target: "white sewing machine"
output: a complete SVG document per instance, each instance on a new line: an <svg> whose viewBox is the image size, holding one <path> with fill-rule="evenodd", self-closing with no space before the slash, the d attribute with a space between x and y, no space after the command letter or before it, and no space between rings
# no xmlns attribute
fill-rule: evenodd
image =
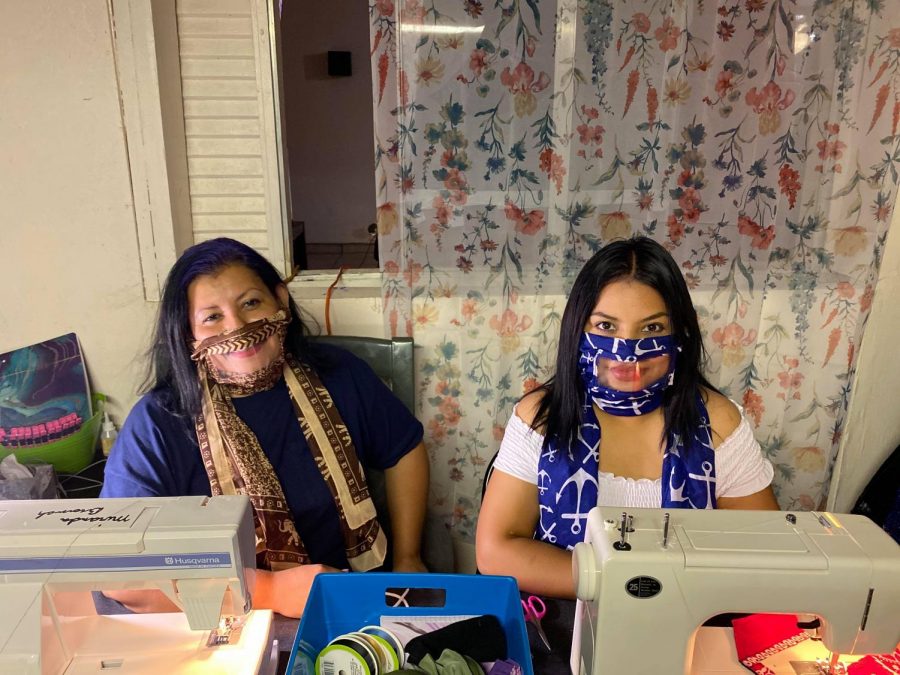
<svg viewBox="0 0 900 675"><path fill-rule="evenodd" d="M578 602L571 664L575 675L742 672L733 652L725 655L736 668L711 666L709 656L695 659L695 637L705 631L727 631L731 629L697 628L714 615L732 612L793 613L814 614L820 618L822 643L835 654L879 654L892 652L900 641L900 547L870 520L861 516L806 512L627 509L594 508L588 516L585 542L575 546L573 564Z"/></svg>
<svg viewBox="0 0 900 675"><path fill-rule="evenodd" d="M167 672L252 673L268 670L269 655L265 654L272 622L272 612L250 612L250 587L255 569L255 531L247 497L223 496L210 498L196 497L72 500L0 501L0 673L22 675L163 673ZM90 601L89 590L159 589L185 613L90 616L93 611L74 616L58 609L73 595Z"/></svg>

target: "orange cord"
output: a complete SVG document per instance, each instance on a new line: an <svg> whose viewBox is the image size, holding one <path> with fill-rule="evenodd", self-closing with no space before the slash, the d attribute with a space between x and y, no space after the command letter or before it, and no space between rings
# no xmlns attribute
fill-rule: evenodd
<svg viewBox="0 0 900 675"><path fill-rule="evenodd" d="M346 268L341 266L336 277L327 290L325 298L325 321L326 335L331 335L330 307L332 294L334 289L340 280Z"/></svg>

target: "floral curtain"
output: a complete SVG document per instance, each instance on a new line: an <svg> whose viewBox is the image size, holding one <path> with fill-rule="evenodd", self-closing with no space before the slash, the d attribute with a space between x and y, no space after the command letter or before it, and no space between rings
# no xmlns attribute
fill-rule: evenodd
<svg viewBox="0 0 900 675"><path fill-rule="evenodd" d="M709 355L708 375L727 394L742 405L776 471L775 488L782 508L815 508L824 503L853 380L854 354L864 329L897 188L900 153L900 4L897 0L840 1L818 0L376 0L370 6L379 225L386 321L392 334L413 335L418 348L419 412L433 460L433 505L460 538L473 536L485 464L495 452L515 400L550 374L565 294L583 263L603 242L641 232L665 244L681 266L698 306Z"/></svg>

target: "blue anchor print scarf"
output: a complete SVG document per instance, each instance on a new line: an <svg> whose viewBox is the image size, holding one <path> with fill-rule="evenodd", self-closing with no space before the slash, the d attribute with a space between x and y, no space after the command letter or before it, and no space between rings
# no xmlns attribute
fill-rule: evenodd
<svg viewBox="0 0 900 675"><path fill-rule="evenodd" d="M582 421L574 447L566 447L556 439L549 439L542 450L538 467L539 520L535 538L565 549L571 549L584 539L584 526L589 510L598 504L599 450L601 431L592 403L612 414L636 416L650 412L661 405L663 392L672 382L676 347L670 336L635 340L625 340L585 334L581 346L580 366L588 394L582 412ZM715 509L715 460L706 407L698 392L698 404L702 421L693 437L686 440L673 434L662 457L661 508ZM666 375L640 392L624 392L604 387L597 382L593 365L596 357L612 358L611 353L620 361L639 360L669 354L672 362Z"/></svg>

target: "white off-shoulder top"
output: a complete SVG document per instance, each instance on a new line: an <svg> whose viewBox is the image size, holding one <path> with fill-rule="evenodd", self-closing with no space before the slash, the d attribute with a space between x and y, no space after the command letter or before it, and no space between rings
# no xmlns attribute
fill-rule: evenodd
<svg viewBox="0 0 900 675"><path fill-rule="evenodd" d="M743 415L738 427L715 449L716 497L742 497L758 492L771 484L774 472L771 462L763 456L761 448L754 436L750 425ZM494 465L495 469L537 486L538 463L544 439L543 435L533 430L514 412L509 421ZM598 483L598 506L607 506L646 508L659 508L661 504L661 479L632 479L600 471Z"/></svg>

